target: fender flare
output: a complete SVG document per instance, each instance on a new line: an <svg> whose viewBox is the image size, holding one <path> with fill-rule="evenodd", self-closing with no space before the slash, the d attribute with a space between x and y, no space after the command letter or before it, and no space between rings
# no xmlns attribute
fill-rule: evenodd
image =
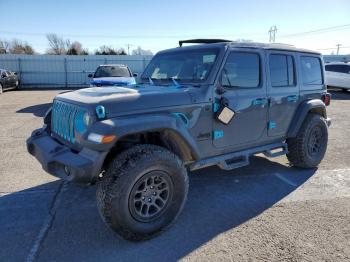
<svg viewBox="0 0 350 262"><path fill-rule="evenodd" d="M171 132L181 139L181 143L177 146L181 146L183 141L189 149L194 159L199 159L200 155L199 150L194 140L190 134L184 122L181 118L174 115L169 115L166 114L162 115L151 115L133 116L118 118L107 119L96 123L89 129L87 133L93 133L109 135L116 135L118 140L126 136L136 134L148 132L165 132L167 137ZM84 144L90 148L98 146L100 151L106 151L113 147L115 143L107 145L97 145L90 142L85 138Z"/></svg>
<svg viewBox="0 0 350 262"><path fill-rule="evenodd" d="M296 137L308 113L312 112L313 113L317 113L321 115L325 118L327 118L326 106L321 99L313 99L312 100L308 100L301 103L298 108L294 115L293 119L289 127L288 134L287 132L287 137Z"/></svg>

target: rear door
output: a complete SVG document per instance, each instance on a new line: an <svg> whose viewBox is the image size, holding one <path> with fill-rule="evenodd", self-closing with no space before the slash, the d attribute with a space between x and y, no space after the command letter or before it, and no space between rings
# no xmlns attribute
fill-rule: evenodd
<svg viewBox="0 0 350 262"><path fill-rule="evenodd" d="M336 64L325 65L326 75L326 79L327 85L334 87L344 87L348 86L347 81L348 72L347 67L346 65Z"/></svg>
<svg viewBox="0 0 350 262"><path fill-rule="evenodd" d="M339 75L339 79L340 87L346 88L350 88L350 66L346 64L342 65L339 65L339 71L340 71Z"/></svg>
<svg viewBox="0 0 350 262"><path fill-rule="evenodd" d="M346 80L345 87L349 89L350 89L350 65L344 65L345 67L345 71L344 76Z"/></svg>
<svg viewBox="0 0 350 262"><path fill-rule="evenodd" d="M256 49L244 49L244 51L237 50L233 50L228 53L226 60L219 76L223 92L221 95L216 94L215 98L218 104L227 100L227 106L234 111L234 115L230 122L225 124L217 120L213 123L214 134L214 138L213 142L214 146L219 148L232 147L235 149L243 149L257 143L262 137L266 137L267 107L267 103L265 77L263 63L264 52Z"/></svg>
<svg viewBox="0 0 350 262"><path fill-rule="evenodd" d="M296 77L296 60L297 58L293 52L273 51L268 51L267 54L268 82L267 93L269 99L268 116L268 136L273 137L282 137L286 136L290 124L299 103L299 89Z"/></svg>

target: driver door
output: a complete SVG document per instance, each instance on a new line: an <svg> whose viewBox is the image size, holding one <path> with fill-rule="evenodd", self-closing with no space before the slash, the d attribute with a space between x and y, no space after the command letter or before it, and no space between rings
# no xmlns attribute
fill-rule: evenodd
<svg viewBox="0 0 350 262"><path fill-rule="evenodd" d="M257 143L263 138L267 137L267 112L268 104L265 80L265 70L263 70L263 59L264 55L263 51L245 49L245 51L231 51L228 55L222 69L220 78L222 94L216 96L216 100L223 108L222 101L226 101L228 107L235 113L229 123L225 124L216 119L213 126L214 130L213 143L215 147L223 148L228 147L234 147L234 149L243 149Z"/></svg>

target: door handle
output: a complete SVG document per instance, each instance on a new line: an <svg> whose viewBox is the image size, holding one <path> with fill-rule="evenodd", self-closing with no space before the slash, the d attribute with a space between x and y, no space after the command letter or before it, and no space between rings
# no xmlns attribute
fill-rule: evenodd
<svg viewBox="0 0 350 262"><path fill-rule="evenodd" d="M296 102L298 100L298 96L296 95L290 95L292 96L288 96L287 99L288 102Z"/></svg>
<svg viewBox="0 0 350 262"><path fill-rule="evenodd" d="M252 101L252 105L261 105L263 108L267 103L268 102L267 98L258 98Z"/></svg>

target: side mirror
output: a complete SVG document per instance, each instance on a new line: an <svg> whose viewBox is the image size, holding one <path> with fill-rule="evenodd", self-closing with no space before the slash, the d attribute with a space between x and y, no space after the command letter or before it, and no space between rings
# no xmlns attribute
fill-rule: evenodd
<svg viewBox="0 0 350 262"><path fill-rule="evenodd" d="M136 73L131 74L134 76L132 77L138 77L138 74Z"/></svg>
<svg viewBox="0 0 350 262"><path fill-rule="evenodd" d="M88 78L92 78L93 76L94 75L90 73L89 75L88 73Z"/></svg>

